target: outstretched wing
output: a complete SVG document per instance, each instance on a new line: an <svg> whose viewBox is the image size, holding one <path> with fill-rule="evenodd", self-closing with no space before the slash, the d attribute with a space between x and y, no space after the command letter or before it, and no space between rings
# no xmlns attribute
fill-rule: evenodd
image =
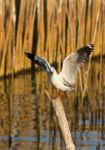
<svg viewBox="0 0 105 150"><path fill-rule="evenodd" d="M30 59L31 59L31 61L40 66L46 71L48 72L52 71L50 69L50 64L44 59L38 56L34 56L33 54L26 52L24 52L26 56Z"/></svg>
<svg viewBox="0 0 105 150"><path fill-rule="evenodd" d="M89 44L89 45L83 47L77 50L76 52L72 53L64 59L63 64L62 70L60 74L64 80L65 80L71 84L75 84L75 77L78 69L80 65L81 64L88 60L90 55L94 48L94 45L93 44Z"/></svg>

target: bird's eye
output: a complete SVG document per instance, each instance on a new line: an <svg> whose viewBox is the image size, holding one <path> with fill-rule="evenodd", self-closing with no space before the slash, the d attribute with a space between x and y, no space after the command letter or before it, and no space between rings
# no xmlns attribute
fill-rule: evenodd
<svg viewBox="0 0 105 150"><path fill-rule="evenodd" d="M51 69L50 67L52 74L54 70L54 69L52 66Z"/></svg>

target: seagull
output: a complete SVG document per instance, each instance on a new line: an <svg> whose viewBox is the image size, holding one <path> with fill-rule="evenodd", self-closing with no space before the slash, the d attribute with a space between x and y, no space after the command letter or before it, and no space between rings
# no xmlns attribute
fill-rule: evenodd
<svg viewBox="0 0 105 150"><path fill-rule="evenodd" d="M92 44L88 44L90 45L87 45L78 49L77 51L73 52L66 57L63 61L63 65L60 73L57 73L57 72L54 67L49 64L48 61L41 57L37 56L35 56L31 53L25 52L25 54L30 60L31 58L31 61L40 66L47 72L49 77L50 83L52 83L52 85L56 88L58 92L58 96L61 96L62 91L73 91L75 86L75 80L77 73L78 69L80 68L81 64L85 63L89 58L90 55L94 48L94 45Z"/></svg>

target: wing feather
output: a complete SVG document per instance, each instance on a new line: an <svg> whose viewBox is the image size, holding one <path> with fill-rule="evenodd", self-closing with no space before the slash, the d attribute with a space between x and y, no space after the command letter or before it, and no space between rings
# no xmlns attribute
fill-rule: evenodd
<svg viewBox="0 0 105 150"><path fill-rule="evenodd" d="M50 68L50 64L44 59L38 56L34 56L33 54L26 52L25 51L25 55L30 59L36 64L42 67L45 71L50 72L51 71Z"/></svg>
<svg viewBox="0 0 105 150"><path fill-rule="evenodd" d="M78 69L80 65L81 64L88 60L90 55L94 48L94 45L93 44L89 44L89 45L83 47L77 50L76 52L72 53L65 58L63 62L63 65L62 70L60 74L62 77L66 79L66 81L67 81L71 84L75 84L75 79Z"/></svg>

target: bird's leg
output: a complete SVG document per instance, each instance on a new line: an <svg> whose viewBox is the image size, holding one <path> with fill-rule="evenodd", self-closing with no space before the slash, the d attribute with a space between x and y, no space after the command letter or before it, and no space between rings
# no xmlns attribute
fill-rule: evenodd
<svg viewBox="0 0 105 150"><path fill-rule="evenodd" d="M57 97L62 98L63 94L64 95L63 91L59 90L57 90Z"/></svg>
<svg viewBox="0 0 105 150"><path fill-rule="evenodd" d="M57 97L60 97L60 91L62 90L57 90Z"/></svg>
<svg viewBox="0 0 105 150"><path fill-rule="evenodd" d="M61 97L65 96L64 95L64 92L62 90L61 92Z"/></svg>

